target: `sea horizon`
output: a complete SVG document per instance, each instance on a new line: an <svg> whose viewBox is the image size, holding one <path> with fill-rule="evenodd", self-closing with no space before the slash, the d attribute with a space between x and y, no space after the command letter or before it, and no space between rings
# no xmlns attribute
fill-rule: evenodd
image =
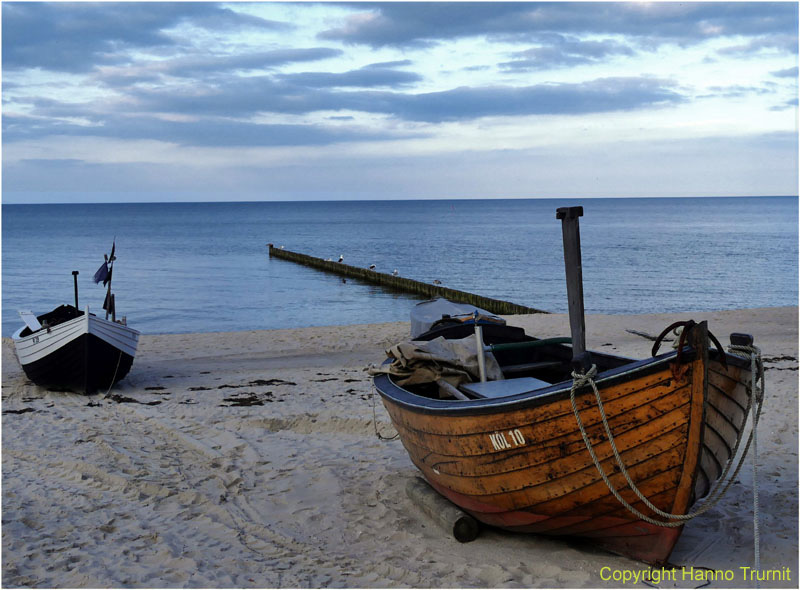
<svg viewBox="0 0 800 590"><path fill-rule="evenodd" d="M45 204L3 204L3 336L9 336L19 327L18 308L41 314L61 303L73 303L72 270L79 270L80 302L99 310L105 292L90 279L115 242L117 259L113 283L119 315L127 315L128 324L145 333L211 332L403 321L420 299L268 257L266 243L324 258L344 256L346 263L391 272L425 282L439 281L445 286L556 313L567 311L560 226L555 217L556 207L582 205L585 211L581 224L586 312L618 314L774 307L797 304L797 197L763 196L757 197L681 197L549 199L417 199L413 200L69 203Z"/></svg>
<svg viewBox="0 0 800 590"><path fill-rule="evenodd" d="M377 198L373 196L344 198L311 198L305 199L285 198L267 199L260 197L233 199L186 199L165 200L161 198L155 198L151 200L118 200L119 193L106 193L118 196L104 200L46 201L37 202L25 201L9 202L6 196L3 197L2 206L35 205L62 205L118 204L122 205L135 204L190 204L213 203L226 204L249 203L334 203L357 202L400 202L475 201L567 200L571 197L534 196L474 197L405 197ZM574 197L575 199L592 201L605 199L626 200L693 199L727 199L800 198L798 194L791 195L686 195L666 196L662 195L624 196L588 196ZM32 193L25 193L28 199ZM13 193L19 191L8 191Z"/></svg>

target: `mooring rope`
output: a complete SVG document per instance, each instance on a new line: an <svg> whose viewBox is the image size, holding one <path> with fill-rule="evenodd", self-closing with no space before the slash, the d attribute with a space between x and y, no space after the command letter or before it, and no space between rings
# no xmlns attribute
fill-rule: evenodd
<svg viewBox="0 0 800 590"><path fill-rule="evenodd" d="M108 389L106 393L102 399L106 399L109 395L113 387L121 360L122 354L122 350L119 353L118 359L112 379Z"/></svg>
<svg viewBox="0 0 800 590"><path fill-rule="evenodd" d="M623 462L610 429L602 400L594 379L598 371L595 364L586 373L572 372L573 383L570 393L570 399L573 411L586 447L591 456L595 466L610 491L623 506L643 521L659 526L671 528L680 526L687 521L704 513L716 505L732 484L744 463L744 459L755 436L755 431L760 413L763 396L763 366L760 373L761 391L759 395L755 389L756 373L752 372L751 389L746 414L752 410L753 422L746 446L738 462L733 474L722 487L741 443L742 437L738 437L729 461L705 502L695 511L681 515L664 512L651 503L633 482ZM603 425L612 451L618 465L630 488L643 503L655 513L674 522L656 520L642 513L625 500L620 494L601 465L587 434L575 401L575 392L586 384L590 384L594 392ZM754 371L760 363L753 360L752 366ZM745 347L737 347L738 351Z"/></svg>
<svg viewBox="0 0 800 590"><path fill-rule="evenodd" d="M375 389L373 386L372 395L372 404L373 422L374 430L376 435L380 440L387 441L396 440L399 436L399 432L396 432L394 436L389 437L381 434L378 429L377 419L375 405Z"/></svg>
<svg viewBox="0 0 800 590"><path fill-rule="evenodd" d="M731 345L728 349L731 354L750 359L751 363L751 397L755 397L758 405L758 409L756 413L754 404L752 411L753 461L753 510L754 542L754 568L760 571L760 541L758 476L757 461L758 463L757 427L765 392L764 368L760 349L752 345Z"/></svg>

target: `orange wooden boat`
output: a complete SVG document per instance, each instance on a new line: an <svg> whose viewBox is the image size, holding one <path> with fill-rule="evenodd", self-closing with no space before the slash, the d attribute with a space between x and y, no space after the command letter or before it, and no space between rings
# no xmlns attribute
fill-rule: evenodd
<svg viewBox="0 0 800 590"><path fill-rule="evenodd" d="M576 347L565 343L566 338L539 340L514 327L487 323L481 327L483 341L492 352L505 378L501 380L461 384L458 400L435 382L401 386L399 377L388 373L376 374L374 384L413 463L436 490L483 523L515 531L589 538L607 550L650 563L666 563L683 526L662 526L656 522L678 523L660 516L635 495L617 464L591 383L572 389ZM706 323L686 322L678 348L639 361L598 352L589 353L596 370L595 383L622 465L643 496L664 513L684 515L711 490L736 454L750 407L751 360L725 352L714 337L715 347L710 347ZM448 319L414 340L461 339L474 334L476 321ZM587 448L575 411L610 485L605 482ZM733 344L752 344L752 337L732 334ZM643 517L635 515L612 494L611 487Z"/></svg>

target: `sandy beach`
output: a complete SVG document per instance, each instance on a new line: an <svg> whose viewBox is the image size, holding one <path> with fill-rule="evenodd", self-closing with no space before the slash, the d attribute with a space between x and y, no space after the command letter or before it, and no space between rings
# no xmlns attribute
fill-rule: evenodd
<svg viewBox="0 0 800 590"><path fill-rule="evenodd" d="M613 572L642 572L648 566L595 549L586 543L484 529L476 541L462 544L445 534L405 496L406 481L418 475L399 440L380 440L374 429L387 436L395 432L364 368L383 359L384 348L408 338L408 322L266 331L142 336L131 374L106 397L48 391L30 384L21 370L10 339L2 339L2 583L4 587L208 587L219 588L284 587L622 587ZM638 358L649 357L652 342L627 330L656 334L677 319L705 320L725 345L733 331L752 333L763 352L766 369L766 397L758 435L761 548L762 569L787 571L790 579L761 583L761 587L798 587L798 308L789 307L694 313L587 317L587 347ZM740 568L753 566L752 474L749 462L719 505L687 525L670 561L679 566L734 571L733 581L711 582L710 587L754 587ZM566 314L510 316L507 320L542 338L569 334ZM675 581L664 580L658 587L694 588L704 584L679 573ZM648 587L631 580L624 587Z"/></svg>

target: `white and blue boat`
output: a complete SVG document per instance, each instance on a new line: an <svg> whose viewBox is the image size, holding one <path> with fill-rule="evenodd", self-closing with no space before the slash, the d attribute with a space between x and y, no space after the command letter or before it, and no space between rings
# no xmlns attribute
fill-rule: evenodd
<svg viewBox="0 0 800 590"><path fill-rule="evenodd" d="M87 305L83 311L78 306L77 271L73 271L75 286L75 305L62 304L51 311L37 316L29 311L20 311L20 315L25 323L12 337L21 366L30 380L37 385L51 389L67 390L88 394L109 389L128 374L134 360L140 332L127 326L126 318L116 319L114 296L111 292L111 277L115 252L112 246L112 252L95 275L95 282L103 281L108 288L104 305L105 318L91 313Z"/></svg>

